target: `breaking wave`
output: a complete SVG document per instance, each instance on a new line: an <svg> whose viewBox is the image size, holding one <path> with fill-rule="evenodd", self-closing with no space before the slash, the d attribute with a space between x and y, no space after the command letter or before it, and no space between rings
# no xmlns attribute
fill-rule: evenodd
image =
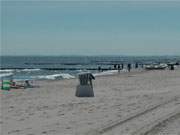
<svg viewBox="0 0 180 135"><path fill-rule="evenodd" d="M65 79L71 79L75 78L75 77L69 74L63 73L59 74L47 75L41 75L34 78L39 79L45 79L52 80Z"/></svg>
<svg viewBox="0 0 180 135"><path fill-rule="evenodd" d="M0 73L13 72L15 70L9 69L2 69L4 70L0 70Z"/></svg>
<svg viewBox="0 0 180 135"><path fill-rule="evenodd" d="M100 76L113 75L118 73L118 70L110 70L101 72L97 73L92 74L95 76ZM122 73L123 72L128 72L128 70L126 69L124 69L119 71Z"/></svg>
<svg viewBox="0 0 180 135"><path fill-rule="evenodd" d="M27 72L31 72L36 71L40 71L42 69L24 69L20 71Z"/></svg>
<svg viewBox="0 0 180 135"><path fill-rule="evenodd" d="M2 73L1 75L0 73L0 78L11 76L14 74L12 73Z"/></svg>
<svg viewBox="0 0 180 135"><path fill-rule="evenodd" d="M108 70L110 71L106 71L98 73L94 73L93 75L95 76L99 76L112 75L118 73L118 70Z"/></svg>

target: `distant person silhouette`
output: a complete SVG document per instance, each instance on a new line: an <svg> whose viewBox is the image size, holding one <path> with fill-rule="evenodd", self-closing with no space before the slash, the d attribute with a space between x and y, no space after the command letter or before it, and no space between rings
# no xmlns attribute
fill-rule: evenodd
<svg viewBox="0 0 180 135"><path fill-rule="evenodd" d="M98 67L98 68L99 73L100 72L102 71L101 66Z"/></svg>
<svg viewBox="0 0 180 135"><path fill-rule="evenodd" d="M128 71L129 73L131 70L131 64L129 64L127 65Z"/></svg>
<svg viewBox="0 0 180 135"><path fill-rule="evenodd" d="M174 66L173 63L170 67L170 70L174 70Z"/></svg>
<svg viewBox="0 0 180 135"><path fill-rule="evenodd" d="M135 67L137 70L138 66L138 63L135 63Z"/></svg>
<svg viewBox="0 0 180 135"><path fill-rule="evenodd" d="M121 67L123 70L124 68L124 64L122 62Z"/></svg>
<svg viewBox="0 0 180 135"><path fill-rule="evenodd" d="M120 65L118 65L118 72L120 72L121 68L120 69Z"/></svg>
<svg viewBox="0 0 180 135"><path fill-rule="evenodd" d="M115 63L114 65L114 69L117 69L117 65Z"/></svg>

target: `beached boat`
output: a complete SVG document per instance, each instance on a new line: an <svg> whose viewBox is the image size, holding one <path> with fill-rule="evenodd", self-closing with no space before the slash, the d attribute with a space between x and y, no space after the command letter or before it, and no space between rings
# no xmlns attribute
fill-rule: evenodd
<svg viewBox="0 0 180 135"><path fill-rule="evenodd" d="M163 70L167 68L169 66L166 64L152 64L150 65L146 65L145 68L147 70Z"/></svg>

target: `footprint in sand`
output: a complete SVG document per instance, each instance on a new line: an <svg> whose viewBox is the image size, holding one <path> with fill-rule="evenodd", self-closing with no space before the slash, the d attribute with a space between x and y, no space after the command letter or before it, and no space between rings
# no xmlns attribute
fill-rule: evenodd
<svg viewBox="0 0 180 135"><path fill-rule="evenodd" d="M56 130L51 129L53 130L43 131L42 134L44 135L45 134L50 135L56 132Z"/></svg>
<svg viewBox="0 0 180 135"><path fill-rule="evenodd" d="M66 129L71 129L71 127L66 127Z"/></svg>
<svg viewBox="0 0 180 135"><path fill-rule="evenodd" d="M8 134L12 134L19 133L21 130L16 129L18 130L13 130L9 132L8 133Z"/></svg>
<svg viewBox="0 0 180 135"><path fill-rule="evenodd" d="M43 131L42 134L47 134L47 131Z"/></svg>
<svg viewBox="0 0 180 135"><path fill-rule="evenodd" d="M17 121L24 121L25 119L26 118L22 118Z"/></svg>
<svg viewBox="0 0 180 135"><path fill-rule="evenodd" d="M63 113L61 113L56 116L64 116L66 114Z"/></svg>
<svg viewBox="0 0 180 135"><path fill-rule="evenodd" d="M120 114L115 115L118 117L122 117L122 115Z"/></svg>
<svg viewBox="0 0 180 135"><path fill-rule="evenodd" d="M90 125L94 124L91 122L86 123L89 125Z"/></svg>
<svg viewBox="0 0 180 135"><path fill-rule="evenodd" d="M30 113L27 115L31 116L35 114L34 113Z"/></svg>

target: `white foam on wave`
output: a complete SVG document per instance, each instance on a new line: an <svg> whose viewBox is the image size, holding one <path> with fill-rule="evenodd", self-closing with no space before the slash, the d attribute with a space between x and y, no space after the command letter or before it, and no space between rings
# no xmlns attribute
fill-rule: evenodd
<svg viewBox="0 0 180 135"><path fill-rule="evenodd" d="M14 74L12 73L1 73L0 76L0 78L11 76Z"/></svg>
<svg viewBox="0 0 180 135"><path fill-rule="evenodd" d="M113 75L118 73L118 70L107 70L109 71L105 71L97 73L93 73L94 76L100 76ZM127 69L123 69L119 71L122 73L123 72L128 72L128 70Z"/></svg>
<svg viewBox="0 0 180 135"><path fill-rule="evenodd" d="M127 69L124 69L120 70L120 72L128 72L128 70Z"/></svg>
<svg viewBox="0 0 180 135"><path fill-rule="evenodd" d="M75 77L69 74L65 73L62 73L60 74L46 75L38 76L35 78L40 79L46 79L50 80L61 79L71 79L75 78Z"/></svg>
<svg viewBox="0 0 180 135"><path fill-rule="evenodd" d="M118 70L108 70L110 71L105 71L97 73L92 74L95 76L100 76L111 75L119 73L118 72Z"/></svg>
<svg viewBox="0 0 180 135"><path fill-rule="evenodd" d="M24 69L22 70L21 71L27 72L40 71L42 69Z"/></svg>
<svg viewBox="0 0 180 135"><path fill-rule="evenodd" d="M4 70L0 70L0 73L13 72L15 70L9 69L2 69Z"/></svg>

